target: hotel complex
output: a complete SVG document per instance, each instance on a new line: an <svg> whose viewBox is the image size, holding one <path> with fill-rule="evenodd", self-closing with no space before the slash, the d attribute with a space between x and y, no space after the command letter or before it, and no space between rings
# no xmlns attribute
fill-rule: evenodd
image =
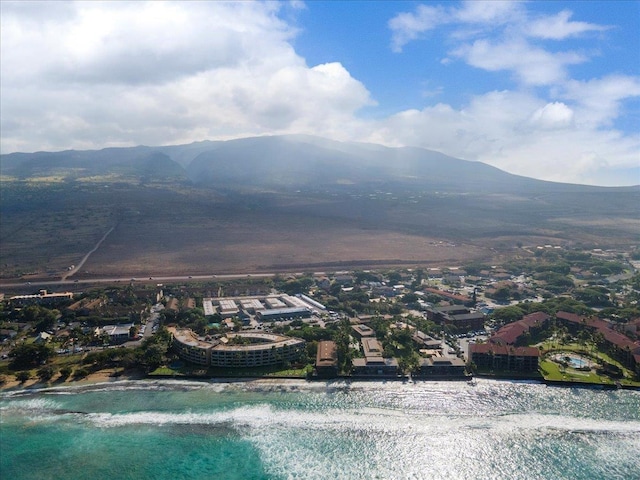
<svg viewBox="0 0 640 480"><path fill-rule="evenodd" d="M190 329L182 329L170 328L169 330L173 337L172 347L183 360L203 366L220 367L234 367L238 368L282 365L297 361L304 352L305 340L274 334L252 332L230 333L223 337L212 339L204 339L197 337Z"/></svg>

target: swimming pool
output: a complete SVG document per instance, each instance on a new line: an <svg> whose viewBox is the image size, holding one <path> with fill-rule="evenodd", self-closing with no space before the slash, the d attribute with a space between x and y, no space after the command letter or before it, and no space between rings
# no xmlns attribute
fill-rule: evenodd
<svg viewBox="0 0 640 480"><path fill-rule="evenodd" d="M568 357L568 362L570 367L578 369L589 365L587 361L581 358L575 357Z"/></svg>
<svg viewBox="0 0 640 480"><path fill-rule="evenodd" d="M590 362L586 359L578 356L566 355L555 355L553 358L554 361L561 363L566 362L570 368L579 369L591 366Z"/></svg>

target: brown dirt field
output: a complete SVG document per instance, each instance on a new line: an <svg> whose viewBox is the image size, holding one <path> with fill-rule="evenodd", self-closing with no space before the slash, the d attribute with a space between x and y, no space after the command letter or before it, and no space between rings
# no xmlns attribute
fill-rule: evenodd
<svg viewBox="0 0 640 480"><path fill-rule="evenodd" d="M490 262L519 253L515 246L547 244L607 248L637 244L640 225L628 195L609 197L561 194L527 197L474 194L414 194L402 191L395 196L378 192L375 197L329 192L303 194L282 192L245 195L224 194L177 184L167 188L133 187L127 184L79 186L72 184L33 188L22 185L2 189L2 221L0 225L0 277L30 279L30 273L42 279L61 278L71 265L77 265L112 226L116 228L73 278L170 275L298 271L396 266L452 266L475 260Z"/></svg>
<svg viewBox="0 0 640 480"><path fill-rule="evenodd" d="M124 271L129 275L194 274L300 270L325 266L417 264L457 265L468 260L491 257L492 252L490 248L464 244L454 244L435 238L354 226L345 221L325 220L321 223L301 217L271 217L267 219L250 218L223 221L203 220L196 228L192 225L177 225L169 232L165 227L147 223L143 226L121 225L112 233L100 249L91 256L84 266L82 275L121 275Z"/></svg>

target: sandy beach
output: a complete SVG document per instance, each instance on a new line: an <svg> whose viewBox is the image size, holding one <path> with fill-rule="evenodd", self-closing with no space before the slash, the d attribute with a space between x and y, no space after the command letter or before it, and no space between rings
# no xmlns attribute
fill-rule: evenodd
<svg viewBox="0 0 640 480"><path fill-rule="evenodd" d="M57 373L52 379L47 382L42 382L39 378L35 377L23 382L19 381L9 374L10 379L0 386L0 391L5 391L31 389L37 389L61 386L82 385L101 383L115 382L125 380L140 380L147 376L140 370L135 369L123 371L119 371L116 377L113 369L106 369L94 372L82 378L78 379L71 377L63 378Z"/></svg>

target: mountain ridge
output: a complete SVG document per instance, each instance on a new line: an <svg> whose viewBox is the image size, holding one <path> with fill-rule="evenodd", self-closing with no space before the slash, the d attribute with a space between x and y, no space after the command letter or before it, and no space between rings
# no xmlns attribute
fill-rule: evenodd
<svg viewBox="0 0 640 480"><path fill-rule="evenodd" d="M411 189L427 187L458 190L510 192L535 191L640 191L640 185L608 187L546 181L509 173L485 163L460 159L439 152L417 147L389 147L373 143L353 142L342 142L309 135L278 135L273 136L248 137L222 141L207 140L180 145L157 146L113 147L97 150L68 150L57 152L12 153L0 155L0 175L24 179L38 172L43 176L66 169L69 177L80 175L101 175L128 164L129 173L135 175L139 169L152 168L148 163L155 153L163 155L162 168L178 176L187 177L197 185L228 189L238 187L268 188L281 187L295 188L313 185L367 184L371 186L397 184Z"/></svg>
<svg viewBox="0 0 640 480"><path fill-rule="evenodd" d="M2 183L0 190L0 266L0 276L17 278L29 271L60 277L92 250L106 232L112 232L83 267L82 275L154 275L185 272L256 272L319 265L456 264L473 259L490 262L505 255L532 255L538 251L521 249L519 245L556 245L627 249L640 239L640 187L603 187L547 182L509 174L489 165L449 157L441 153L410 147L397 147L330 141L317 137L279 136L157 147L140 146L89 151L46 152L0 156Z"/></svg>

